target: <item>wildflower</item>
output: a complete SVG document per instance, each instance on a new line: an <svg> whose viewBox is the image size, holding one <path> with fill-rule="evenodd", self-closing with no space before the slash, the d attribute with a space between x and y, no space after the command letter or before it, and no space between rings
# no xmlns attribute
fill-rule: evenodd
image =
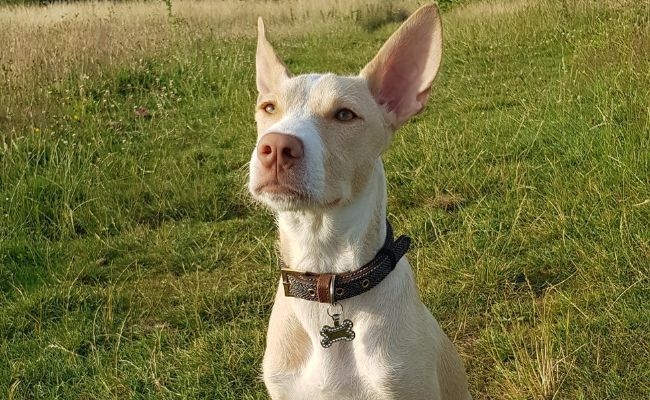
<svg viewBox="0 0 650 400"><path fill-rule="evenodd" d="M74 117L72 117L74 121L78 121L76 122L80 121L80 117L76 114L74 115L72 116Z"/></svg>
<svg viewBox="0 0 650 400"><path fill-rule="evenodd" d="M40 128L36 127L34 127L33 130L34 133L39 134L41 132Z"/></svg>

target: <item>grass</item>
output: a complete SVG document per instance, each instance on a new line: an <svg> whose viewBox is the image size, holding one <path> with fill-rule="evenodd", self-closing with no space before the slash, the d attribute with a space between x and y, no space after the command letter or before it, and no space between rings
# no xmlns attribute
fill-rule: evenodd
<svg viewBox="0 0 650 400"><path fill-rule="evenodd" d="M254 20L258 14L269 15L266 29L293 72L326 71L356 73L397 26L400 6L350 1L335 7L298 0L286 8L273 3L237 3L236 15L229 2L172 2L170 13L163 3L92 3L0 9L0 201L0 397L15 399L48 398L181 398L266 399L259 375L267 322L277 275L273 217L250 201L245 188L248 159L254 142ZM532 2L500 0L447 5L444 15L445 59L427 111L400 130L384 159L389 180L389 214L397 231L411 235L415 243L409 254L423 299L462 353L475 399L641 399L650 396L650 301L648 276L650 261L650 41L648 6L642 2L589 0Z"/></svg>

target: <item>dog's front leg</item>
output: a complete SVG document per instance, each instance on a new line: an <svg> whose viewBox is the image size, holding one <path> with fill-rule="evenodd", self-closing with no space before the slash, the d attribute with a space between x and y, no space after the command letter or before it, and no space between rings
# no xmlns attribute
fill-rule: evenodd
<svg viewBox="0 0 650 400"><path fill-rule="evenodd" d="M290 307L280 285L276 296L269 323L269 328L267 334L267 343L263 363L263 378L272 400L292 400L291 393L296 389L292 387L300 372L304 367L312 351L309 337Z"/></svg>

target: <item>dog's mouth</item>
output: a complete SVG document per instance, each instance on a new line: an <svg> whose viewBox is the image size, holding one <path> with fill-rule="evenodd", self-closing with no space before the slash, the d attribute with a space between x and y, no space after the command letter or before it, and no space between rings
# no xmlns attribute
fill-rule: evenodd
<svg viewBox="0 0 650 400"><path fill-rule="evenodd" d="M284 183L279 182L276 180L269 180L256 186L252 192L255 198L273 209L280 210L295 210L307 207L314 202L313 197L303 189Z"/></svg>
<svg viewBox="0 0 650 400"><path fill-rule="evenodd" d="M310 198L303 190L293 187L295 186L290 185L281 183L277 181L269 181L258 185L255 189L255 194L265 194L271 196L276 196L285 198L304 199Z"/></svg>
<svg viewBox="0 0 650 400"><path fill-rule="evenodd" d="M290 185L277 182L266 182L257 186L252 193L255 198L270 208L279 211L296 211L310 209L329 209L341 206L343 202L341 198L337 198L324 202L320 201L307 191Z"/></svg>

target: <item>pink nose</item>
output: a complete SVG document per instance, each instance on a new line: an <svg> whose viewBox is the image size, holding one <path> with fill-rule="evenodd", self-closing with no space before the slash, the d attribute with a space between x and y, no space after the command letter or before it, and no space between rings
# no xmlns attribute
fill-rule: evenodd
<svg viewBox="0 0 650 400"><path fill-rule="evenodd" d="M290 169L298 162L302 159L304 153L304 149L302 141L296 137L290 135L278 133L267 133L261 139L257 147L257 155L263 167L268 170L275 170L279 172Z"/></svg>

